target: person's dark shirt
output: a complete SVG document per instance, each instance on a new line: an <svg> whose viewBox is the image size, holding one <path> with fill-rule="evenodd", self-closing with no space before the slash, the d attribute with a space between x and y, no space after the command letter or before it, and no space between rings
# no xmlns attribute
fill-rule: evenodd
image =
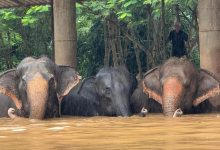
<svg viewBox="0 0 220 150"><path fill-rule="evenodd" d="M185 45L185 41L189 40L188 39L188 35L183 31L181 29L178 33L174 30L172 30L169 35L168 40L171 41L172 41L172 56L179 57L183 57L181 56L187 55L186 47Z"/></svg>

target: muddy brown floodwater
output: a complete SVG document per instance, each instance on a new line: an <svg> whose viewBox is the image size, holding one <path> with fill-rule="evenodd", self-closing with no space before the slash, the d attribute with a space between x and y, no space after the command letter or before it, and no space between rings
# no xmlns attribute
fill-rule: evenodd
<svg viewBox="0 0 220 150"><path fill-rule="evenodd" d="M166 118L161 115L149 115L145 118L137 117L121 118L123 117L101 117L79 118L77 117L54 119L42 121L23 119L13 121L7 118L0 118L0 150L32 150L34 149L43 150L47 149L52 150L60 149L61 150L74 150L80 149L93 150L100 149L104 150L109 149L150 149L161 150L159 149L171 150L175 149L182 150L190 149L191 150L202 150L213 149L220 150L220 118L215 114L211 114L207 115L187 115L180 118Z"/></svg>

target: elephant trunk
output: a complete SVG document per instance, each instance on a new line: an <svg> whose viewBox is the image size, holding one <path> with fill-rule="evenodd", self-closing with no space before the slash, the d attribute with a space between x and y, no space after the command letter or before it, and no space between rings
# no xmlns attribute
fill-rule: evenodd
<svg viewBox="0 0 220 150"><path fill-rule="evenodd" d="M162 104L163 108L163 112L165 116L171 117L175 114L174 113L180 106L181 97L183 92L183 86L181 82L176 78L175 77L171 77L166 80L163 85L163 98Z"/></svg>
<svg viewBox="0 0 220 150"><path fill-rule="evenodd" d="M129 116L131 115L130 110L128 99L128 97L121 95L117 97L116 97L115 101L116 100L115 106L116 108L116 115L119 116L125 116L123 117Z"/></svg>
<svg viewBox="0 0 220 150"><path fill-rule="evenodd" d="M47 102L48 102L48 95L49 89L47 80L44 79L41 74L38 73L28 82L27 87L27 95L30 106L30 115L29 117L33 119L43 119L45 115Z"/></svg>

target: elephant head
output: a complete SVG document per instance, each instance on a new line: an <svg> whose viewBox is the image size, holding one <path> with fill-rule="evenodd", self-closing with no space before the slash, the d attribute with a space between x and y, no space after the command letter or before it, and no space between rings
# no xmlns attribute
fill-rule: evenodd
<svg viewBox="0 0 220 150"><path fill-rule="evenodd" d="M100 113L101 115L122 116L129 116L130 114L130 106L129 101L131 86L131 81L129 75L130 75L126 68L122 67L117 67L119 68L104 68L102 69L97 73L95 81L96 85L97 91L100 97Z"/></svg>
<svg viewBox="0 0 220 150"><path fill-rule="evenodd" d="M73 87L79 82L79 76L77 72L73 68L65 66L58 66L47 57L43 57L36 59L31 57L27 57L21 61L17 68L7 71L0 75L0 93L4 94L11 98L22 116L37 119L41 119L51 117L55 117L59 116L59 100L68 93L71 89Z"/></svg>
<svg viewBox="0 0 220 150"><path fill-rule="evenodd" d="M150 98L152 98L156 101L162 105L163 111L166 116L173 116L174 112L179 108L183 110L190 110L192 106L196 106L207 99L216 95L220 93L219 83L217 79L213 75L207 71L202 69L197 70L191 62L184 58L171 58L166 61L163 65L155 68L147 72L143 80L143 91L148 94Z"/></svg>

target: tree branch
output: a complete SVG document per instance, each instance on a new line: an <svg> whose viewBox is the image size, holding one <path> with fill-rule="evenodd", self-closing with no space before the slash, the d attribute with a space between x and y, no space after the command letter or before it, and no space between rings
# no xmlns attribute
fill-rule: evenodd
<svg viewBox="0 0 220 150"><path fill-rule="evenodd" d="M196 27L193 23L185 14L181 9L179 9L182 15L190 24L195 30L196 28Z"/></svg>
<svg viewBox="0 0 220 150"><path fill-rule="evenodd" d="M121 26L115 22L110 19L103 16L98 13L93 11L92 9L87 6L84 5L84 4L80 4L86 8L86 11L88 11L94 15L99 16L102 18L107 20L117 27L120 28L120 29L125 36L132 42L137 45L137 47L143 51L149 51L149 49L146 49L144 45L137 39L128 33L125 29L121 28Z"/></svg>

